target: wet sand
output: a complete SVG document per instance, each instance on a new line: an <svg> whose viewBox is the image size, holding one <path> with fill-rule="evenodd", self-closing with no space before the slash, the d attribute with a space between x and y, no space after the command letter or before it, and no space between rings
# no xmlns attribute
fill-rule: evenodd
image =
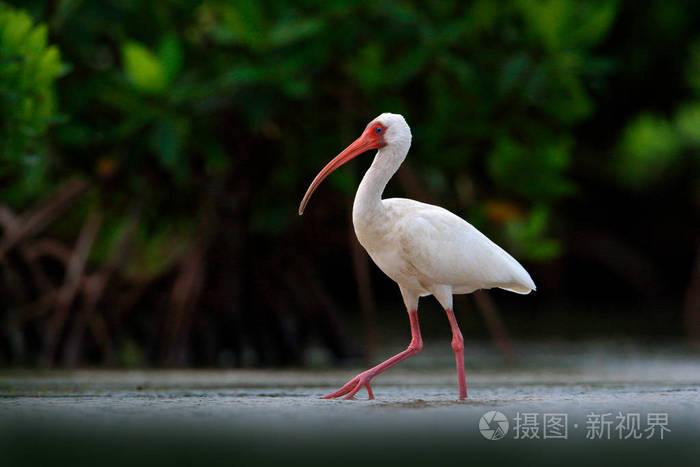
<svg viewBox="0 0 700 467"><path fill-rule="evenodd" d="M570 455L569 464L589 464L599 455L622 456L639 465L670 458L698 464L700 429L700 360L694 352L665 348L632 350L617 346L542 347L529 346L515 368L498 364L498 355L480 355L477 346L470 350L479 357L468 369L469 399L458 402L455 373L443 348L427 349L425 356L381 375L373 384L376 399L368 402L364 390L357 400L323 400L318 397L339 387L362 368L342 370L150 370L6 371L0 373L0 455L1 465L42 465L48 455L56 464L117 465L150 464L188 459L194 465L282 464L321 465L355 465L369 457L385 465L421 463L428 458L448 461L491 460L516 461L520 464L546 465L563 455ZM492 440L493 431L480 430L479 420L489 411L501 412L509 425L501 440ZM554 416L556 423L545 438L545 418L551 422ZM629 423L629 417L639 419L639 430L630 430Z"/></svg>

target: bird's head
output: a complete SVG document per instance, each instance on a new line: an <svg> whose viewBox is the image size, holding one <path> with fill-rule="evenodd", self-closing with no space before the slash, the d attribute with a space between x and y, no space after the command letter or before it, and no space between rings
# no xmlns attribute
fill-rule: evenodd
<svg viewBox="0 0 700 467"><path fill-rule="evenodd" d="M403 116L399 114L383 113L372 121L368 125L365 131L375 125L381 125L385 128L382 134L385 146L410 145L412 135L409 127Z"/></svg>
<svg viewBox="0 0 700 467"><path fill-rule="evenodd" d="M323 168L314 179L301 202L298 213L302 214L312 194L325 178L332 172L353 158L372 149L402 147L406 146L404 151L391 151L392 154L401 154L403 159L411 141L411 134L410 129L404 118L400 114L383 113L368 124L360 137L351 144Z"/></svg>

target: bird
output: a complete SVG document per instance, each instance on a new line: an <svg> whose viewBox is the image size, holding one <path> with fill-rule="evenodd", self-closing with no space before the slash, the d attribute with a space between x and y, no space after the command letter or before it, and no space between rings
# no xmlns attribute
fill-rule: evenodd
<svg viewBox="0 0 700 467"><path fill-rule="evenodd" d="M406 158L412 139L411 129L401 114L383 113L370 122L359 137L324 167L313 180L300 203L298 214L302 215L312 195L326 177L345 163L368 151L378 149L373 161L360 183L353 202L352 219L355 233L359 242L377 266L398 285L408 314L412 339L406 349L383 362L357 375L336 391L322 397L326 399L340 398L351 399L364 387L370 400L375 398L370 384L372 379L389 368L421 351L423 344L418 318L419 297L434 296L445 311L452 331L451 345L455 356L460 401L468 396L464 364L464 340L453 311L453 294L469 294L480 289L500 288L520 294L527 294L537 289L531 276L513 257L462 218L441 207L403 198L382 199L383 190Z"/></svg>

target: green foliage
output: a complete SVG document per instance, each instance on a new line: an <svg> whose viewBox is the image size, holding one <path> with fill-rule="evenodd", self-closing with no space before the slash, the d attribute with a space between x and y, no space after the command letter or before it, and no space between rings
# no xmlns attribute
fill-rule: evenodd
<svg viewBox="0 0 700 467"><path fill-rule="evenodd" d="M159 227L197 219L207 201L218 189L255 234L287 235L294 224L297 202L314 173L354 137L369 119L386 110L405 114L415 134L408 162L447 208L460 209L455 200L468 199L467 214L476 215L479 206L506 197L509 203L523 207L525 214L506 221L506 241L532 258L546 260L560 253L551 224L561 200L578 192L570 169L590 143L579 138L579 129L596 115L599 99L613 73L626 66L633 70L630 80L643 81L649 66L632 40L623 58L604 53L611 29L622 20L620 12L625 2L560 0L535 2L523 0L456 2L316 2L183 0L162 2L61 2L50 12L42 2L26 2L32 12L52 25L52 34L74 70L61 81L61 110L69 118L57 129L52 147L60 158L55 179L79 171L105 183L102 202L115 217L127 211L128 199L143 203L146 232L159 232ZM23 83L18 93L33 104L10 103L3 97L3 115L19 116L32 109L31 125L17 117L6 132L22 155L13 157L17 167L36 167L20 180L39 194L46 159L34 155L42 133L54 115L50 84L61 70L56 47L45 47L46 28L31 28L27 14L15 12L11 28L0 28L4 42L10 35L19 53L33 58L22 62L23 72L7 72L13 62L1 61L2 96L9 83ZM690 148L698 148L698 103L692 99L668 112L654 108L638 115L639 108L627 109L620 139L610 144L615 175L623 186L640 190L683 161ZM682 30L683 10L676 4L658 2L644 10L665 20L649 33L648 50L659 35ZM347 198L355 190L362 161L332 176L322 190L335 190ZM169 263L167 248L157 248L144 240L135 247L154 275ZM689 88L700 89L700 55L697 43L689 48L685 74ZM460 192L468 184L471 195L466 199ZM164 242L169 232L152 237ZM187 242L190 234L179 234L180 242Z"/></svg>
<svg viewBox="0 0 700 467"><path fill-rule="evenodd" d="M141 226L134 237L134 255L131 261L127 266L125 273L127 277L139 280L147 280L160 275L168 270L187 247L188 242L191 237L191 226L171 224L167 224L149 229L145 226Z"/></svg>
<svg viewBox="0 0 700 467"><path fill-rule="evenodd" d="M642 114L629 124L625 130L621 142L618 170L620 179L633 187L641 187L663 176L665 171L673 165L678 156L680 148L680 143L672 125L662 118L649 114Z"/></svg>
<svg viewBox="0 0 700 467"><path fill-rule="evenodd" d="M700 201L700 47L698 2L607 0L377 0L373 2L253 0L80 1L0 0L0 205L27 214L31 205L50 206L42 212L55 215L58 187L76 176L87 181L87 189L53 220L43 217L7 257L2 301L10 313L4 340L0 331L0 361L9 350L25 363L41 329L45 348L70 363L76 350L89 359L100 351L108 361L134 367L157 362L215 365L229 360L232 351L242 363L254 347L261 363L302 361L300 349L323 333L336 358L342 358L342 331L319 330L314 318L344 284L324 276L348 265L349 206L371 155L361 156L332 175L317 192L303 221L297 215L298 202L317 171L356 137L370 119L384 111L404 114L413 132L411 153L385 193L436 203L460 214L519 259L553 264L535 270L545 300L569 298L595 269L608 285L585 297L587 308L602 296L674 304L685 290L696 233L687 218ZM100 228L61 325L57 326L53 289L72 277L74 261L64 270L51 256L73 248L83 226L96 227ZM311 244L325 255L308 259ZM94 345L78 345L82 335Z"/></svg>
<svg viewBox="0 0 700 467"><path fill-rule="evenodd" d="M685 140L687 144L696 148L700 146L700 101L696 101L684 105L679 109L675 117L675 124L681 134Z"/></svg>
<svg viewBox="0 0 700 467"><path fill-rule="evenodd" d="M161 61L147 49L141 45L132 41L128 41L122 47L125 72L128 80L134 87L140 91L150 93L159 93L164 91L168 84L168 79L165 68Z"/></svg>
<svg viewBox="0 0 700 467"><path fill-rule="evenodd" d="M694 169L698 170L700 139L700 41L691 44L686 76L688 87L693 90L695 99L690 99L679 106L672 119L645 113L640 114L626 126L622 135L616 163L617 179L627 186L640 190L652 186L662 180L667 179L669 171L680 168L687 156L693 157ZM696 187L700 188L700 183L696 183Z"/></svg>
<svg viewBox="0 0 700 467"><path fill-rule="evenodd" d="M562 247L559 241L555 239L547 238L546 234L549 223L550 215L549 211L545 206L541 205L536 207L523 219L515 218L509 221L506 225L507 233L512 240L515 247L528 259L534 261L548 261L559 256L562 250Z"/></svg>
<svg viewBox="0 0 700 467"><path fill-rule="evenodd" d="M53 83L61 75L63 68L57 47L47 45L47 29L45 25L35 25L28 14L0 3L0 181L3 185L3 199L13 204L22 204L41 191L44 185L44 177L47 170L46 150L44 137L48 127L57 118Z"/></svg>
<svg viewBox="0 0 700 467"><path fill-rule="evenodd" d="M567 141L545 141L540 145L530 148L524 146L507 137L498 140L488 161L490 173L494 180L506 190L531 200L541 202L550 203L573 192L573 185L562 172L569 166L571 144Z"/></svg>
<svg viewBox="0 0 700 467"><path fill-rule="evenodd" d="M140 92L156 94L165 92L182 67L183 56L177 37L173 35L166 35L161 39L158 55L154 54L142 45L134 41L126 41L122 46L124 69L127 80Z"/></svg>
<svg viewBox="0 0 700 467"><path fill-rule="evenodd" d="M618 2L612 1L575 2L567 0L544 0L535 2L528 0L518 0L517 5L518 9L522 12L528 34L535 42L550 51L567 49L583 45L595 45L605 37L615 17Z"/></svg>

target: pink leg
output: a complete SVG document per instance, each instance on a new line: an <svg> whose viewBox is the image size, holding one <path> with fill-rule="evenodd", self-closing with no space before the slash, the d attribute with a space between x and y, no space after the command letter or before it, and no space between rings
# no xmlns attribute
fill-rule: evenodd
<svg viewBox="0 0 700 467"><path fill-rule="evenodd" d="M458 377L459 393L459 400L463 399L467 397L466 379L464 365L464 348L463 337L457 323L453 310L449 309L446 309L447 316L451 326L453 337L451 344L455 354Z"/></svg>
<svg viewBox="0 0 700 467"><path fill-rule="evenodd" d="M409 316L411 327L412 340L407 349L392 357L380 364L359 374L338 390L322 397L325 399L336 398L343 396L347 399L351 399L362 387L366 387L370 399L374 398L370 383L371 379L389 368L414 355L421 350L423 345L418 321L417 310L409 311Z"/></svg>

